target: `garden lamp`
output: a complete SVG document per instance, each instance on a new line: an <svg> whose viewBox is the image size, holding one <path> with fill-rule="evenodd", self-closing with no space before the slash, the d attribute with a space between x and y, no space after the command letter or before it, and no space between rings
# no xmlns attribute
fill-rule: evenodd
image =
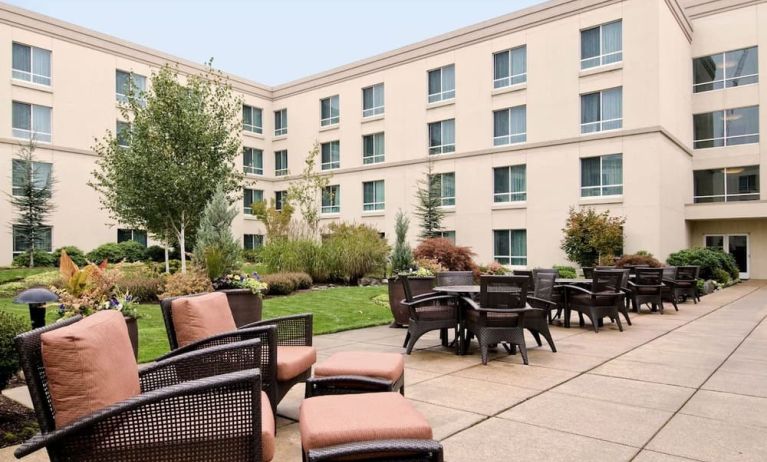
<svg viewBox="0 0 767 462"><path fill-rule="evenodd" d="M45 313L46 315L45 303L58 300L58 296L47 289L43 288L32 288L22 292L14 299L14 303L23 304L28 304L33 329L45 326Z"/></svg>

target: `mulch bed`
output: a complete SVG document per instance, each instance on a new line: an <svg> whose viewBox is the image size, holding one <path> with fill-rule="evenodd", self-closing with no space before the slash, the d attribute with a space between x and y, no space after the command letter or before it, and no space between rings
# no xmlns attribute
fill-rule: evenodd
<svg viewBox="0 0 767 462"><path fill-rule="evenodd" d="M9 399L0 394L0 448L17 445L29 438L38 432L38 425L33 411ZM15 377L9 384L8 388L24 385L24 382Z"/></svg>

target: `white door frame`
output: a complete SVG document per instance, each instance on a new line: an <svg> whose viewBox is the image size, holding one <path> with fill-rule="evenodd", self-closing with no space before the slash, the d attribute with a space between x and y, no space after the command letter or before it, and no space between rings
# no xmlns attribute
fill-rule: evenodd
<svg viewBox="0 0 767 462"><path fill-rule="evenodd" d="M711 233L709 234L704 234L703 239L703 246L706 247L706 237L720 236L723 237L723 251L729 254L729 238L732 237L742 236L746 237L746 267L747 271L739 274L740 279L750 279L751 260L751 251L750 234L746 233Z"/></svg>

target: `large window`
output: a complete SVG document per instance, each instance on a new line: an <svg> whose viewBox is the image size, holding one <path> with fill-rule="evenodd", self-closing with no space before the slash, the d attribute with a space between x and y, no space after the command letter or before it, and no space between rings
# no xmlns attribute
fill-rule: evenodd
<svg viewBox="0 0 767 462"><path fill-rule="evenodd" d="M117 242L133 241L137 242L147 248L147 233L145 230L131 229L117 229Z"/></svg>
<svg viewBox="0 0 767 462"><path fill-rule="evenodd" d="M451 207L455 206L455 172L436 174L431 176L431 185L433 193L440 199L440 206L447 207Z"/></svg>
<svg viewBox="0 0 767 462"><path fill-rule="evenodd" d="M694 148L697 149L755 143L759 143L759 106L743 107L693 115L694 126Z"/></svg>
<svg viewBox="0 0 767 462"><path fill-rule="evenodd" d="M131 129L131 123L117 120L116 123L116 127L115 136L118 146L125 147L130 147Z"/></svg>
<svg viewBox="0 0 767 462"><path fill-rule="evenodd" d="M513 166L494 168L494 202L498 203L526 201L526 165L515 165Z"/></svg>
<svg viewBox="0 0 767 462"><path fill-rule="evenodd" d="M588 133L619 129L622 128L622 87L581 95L581 133Z"/></svg>
<svg viewBox="0 0 767 462"><path fill-rule="evenodd" d="M340 120L340 103L338 94L327 98L321 99L320 103L321 121L321 126L325 126L329 125L338 124Z"/></svg>
<svg viewBox="0 0 767 462"><path fill-rule="evenodd" d="M455 69L454 65L449 65L441 68L432 70L428 72L428 102L431 103L455 98Z"/></svg>
<svg viewBox="0 0 767 462"><path fill-rule="evenodd" d="M276 210L282 210L283 206L286 204L287 198L287 191L275 191L275 204L274 206Z"/></svg>
<svg viewBox="0 0 767 462"><path fill-rule="evenodd" d="M288 174L288 150L280 150L275 152L275 176L283 176Z"/></svg>
<svg viewBox="0 0 767 462"><path fill-rule="evenodd" d="M369 117L385 113L384 112L384 84L380 83L369 87L363 88L363 117Z"/></svg>
<svg viewBox="0 0 767 462"><path fill-rule="evenodd" d="M455 150L455 123L454 119L451 119L428 124L429 142L429 154L438 154L454 152Z"/></svg>
<svg viewBox="0 0 767 462"><path fill-rule="evenodd" d="M246 250L254 250L259 248L263 246L264 242L264 236L260 234L243 234L243 248Z"/></svg>
<svg viewBox="0 0 767 462"><path fill-rule="evenodd" d="M527 266L527 260L526 230L522 229L520 230L494 230L494 260L503 265L522 266Z"/></svg>
<svg viewBox="0 0 767 462"><path fill-rule="evenodd" d="M581 69L586 69L618 62L622 61L622 20L609 23L587 29L581 30Z"/></svg>
<svg viewBox="0 0 767 462"><path fill-rule="evenodd" d="M12 78L49 86L51 85L51 51L14 42L12 45Z"/></svg>
<svg viewBox="0 0 767 462"><path fill-rule="evenodd" d="M16 196L24 195L24 185L28 184L28 180L31 175L31 183L34 188L39 190L49 186L52 170L52 163L33 162L30 169L26 161L18 159L12 159L12 194Z"/></svg>
<svg viewBox="0 0 767 462"><path fill-rule="evenodd" d="M744 167L734 167L721 169L701 170L694 171L694 203L700 203L760 200L759 173L759 166L746 166Z"/></svg>
<svg viewBox="0 0 767 462"><path fill-rule="evenodd" d="M445 230L441 231L438 231L437 233L439 237L443 238L448 240L454 244L456 243L456 232L453 230Z"/></svg>
<svg viewBox="0 0 767 462"><path fill-rule="evenodd" d="M243 150L243 172L247 174L259 175L263 175L263 150L249 147L245 147Z"/></svg>
<svg viewBox="0 0 767 462"><path fill-rule="evenodd" d="M340 168L340 141L333 141L321 144L321 170L327 170L336 169Z"/></svg>
<svg viewBox="0 0 767 462"><path fill-rule="evenodd" d="M693 59L693 72L694 80L693 91L696 93L752 84L758 82L758 47L751 47Z"/></svg>
<svg viewBox="0 0 767 462"><path fill-rule="evenodd" d="M128 101L129 96L132 94L138 98L143 99L142 94L146 89L146 76L124 71L116 70L116 100L123 103Z"/></svg>
<svg viewBox="0 0 767 462"><path fill-rule="evenodd" d="M340 185L331 185L324 188L322 192L322 202L321 213L325 214L340 213Z"/></svg>
<svg viewBox="0 0 767 462"><path fill-rule="evenodd" d="M243 212L246 214L252 214L252 205L259 202L263 201L263 191L245 188L243 190Z"/></svg>
<svg viewBox="0 0 767 462"><path fill-rule="evenodd" d="M526 45L500 52L494 54L494 88L502 88L526 82Z"/></svg>
<svg viewBox="0 0 767 462"><path fill-rule="evenodd" d="M243 130L250 132L261 134L263 130L262 112L263 112L261 108L254 107L246 105L243 105Z"/></svg>
<svg viewBox="0 0 767 462"><path fill-rule="evenodd" d="M12 105L12 131L13 137L25 140L31 140L39 142L50 143L52 134L51 117L52 108L48 107L35 105L14 101Z"/></svg>
<svg viewBox="0 0 767 462"><path fill-rule="evenodd" d="M13 246L12 251L14 256L18 255L30 249L32 243L30 239L27 238L27 234L24 227L19 225L13 225L12 229L13 237ZM45 227L40 230L38 237L35 243L34 248L40 250L50 252L52 251L52 227Z"/></svg>
<svg viewBox="0 0 767 462"><path fill-rule="evenodd" d="M384 210L385 206L384 180L379 180L377 181L363 182L363 211L373 211Z"/></svg>
<svg viewBox="0 0 767 462"><path fill-rule="evenodd" d="M384 133L382 132L363 136L363 164L369 164L384 162L385 150Z"/></svg>
<svg viewBox="0 0 767 462"><path fill-rule="evenodd" d="M493 112L494 120L494 145L505 145L526 142L526 106L522 105Z"/></svg>
<svg viewBox="0 0 767 462"><path fill-rule="evenodd" d="M288 134L288 128L287 109L282 109L274 112L275 124L274 136L279 136Z"/></svg>
<svg viewBox="0 0 767 462"><path fill-rule="evenodd" d="M613 154L604 156L585 158L581 158L581 197L613 196L623 194L622 161L622 154Z"/></svg>

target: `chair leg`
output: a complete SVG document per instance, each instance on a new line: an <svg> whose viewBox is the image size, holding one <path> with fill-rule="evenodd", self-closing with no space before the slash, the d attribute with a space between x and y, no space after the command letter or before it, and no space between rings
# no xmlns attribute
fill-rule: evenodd
<svg viewBox="0 0 767 462"><path fill-rule="evenodd" d="M407 347L409 340L411 336L411 335L409 328L405 338L403 345L403 348Z"/></svg>
<svg viewBox="0 0 767 462"><path fill-rule="evenodd" d="M664 307L662 299L660 299L658 305L658 309L661 315L664 314Z"/></svg>
<svg viewBox="0 0 767 462"><path fill-rule="evenodd" d="M518 345L523 361L524 365L529 365L527 353L526 343L524 337L524 332L521 328L518 335Z"/></svg>
<svg viewBox="0 0 767 462"><path fill-rule="evenodd" d="M448 336L447 333L447 329L440 329L440 335L441 343L443 347L447 347L449 342Z"/></svg>
<svg viewBox="0 0 767 462"><path fill-rule="evenodd" d="M631 326L632 324L631 319L630 321L629 313L627 309L623 309L622 313L628 325Z"/></svg>
<svg viewBox="0 0 767 462"><path fill-rule="evenodd" d="M591 321L595 333L598 333L599 329L598 320L598 309L595 307L590 307L589 310L589 315L588 315Z"/></svg>
<svg viewBox="0 0 767 462"><path fill-rule="evenodd" d="M414 346L417 341L425 332L419 332L412 334L410 338L407 346L406 353L408 355L410 355Z"/></svg>
<svg viewBox="0 0 767 462"><path fill-rule="evenodd" d="M543 335L547 342L552 352L557 352L556 347L550 332L548 328L547 328L539 332Z"/></svg>
<svg viewBox="0 0 767 462"><path fill-rule="evenodd" d="M487 365L488 361L488 345L486 341L482 338L478 336L478 340L480 345L481 358L482 362L483 365Z"/></svg>
<svg viewBox="0 0 767 462"><path fill-rule="evenodd" d="M542 343L539 332L537 331L531 331L531 333L536 341L536 342L538 346L542 346Z"/></svg>
<svg viewBox="0 0 767 462"><path fill-rule="evenodd" d="M618 312L614 313L615 320L618 326L620 332L623 332L623 329L619 314L617 313Z"/></svg>

